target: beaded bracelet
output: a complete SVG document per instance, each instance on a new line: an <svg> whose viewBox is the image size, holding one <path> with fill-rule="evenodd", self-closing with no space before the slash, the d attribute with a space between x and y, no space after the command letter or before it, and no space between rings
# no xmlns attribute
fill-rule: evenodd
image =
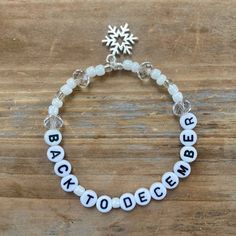
<svg viewBox="0 0 236 236"><path fill-rule="evenodd" d="M44 135L45 142L50 146L47 151L47 156L50 161L54 163L54 171L57 176L61 177L61 188L66 192L73 192L76 196L80 197L81 204L85 207L92 207L96 205L97 210L103 213L109 212L112 208L120 208L126 211L131 211L137 205L144 206L148 204L151 199L158 200L165 198L167 191L177 187L181 178L185 178L190 174L191 170L190 163L196 160L197 156L197 151L193 146L197 140L197 135L194 130L197 123L197 117L192 113L190 113L191 107L190 103L182 94L176 85L156 68L154 68L150 62L145 62L140 64L129 59L126 59L118 63L116 55L123 54L132 54L132 45L139 39L132 34L131 35L127 22L124 26L116 27L109 26L108 34L102 42L106 44L110 49L111 53L107 56L105 65L100 64L95 67L91 66L84 71L79 69L74 72L71 78L67 80L65 85L62 86L53 99L48 111L49 114L44 121L44 126L48 129ZM112 198L106 195L97 196L96 192L92 190L86 190L79 182L76 176L71 174L72 168L70 162L64 159L65 153L63 148L59 145L62 140L62 135L59 130L63 125L63 121L59 115L59 108L61 108L65 97L73 92L73 89L77 87L81 88L85 88L91 83L91 78L104 75L108 72L122 70L130 71L137 74L138 78L142 80L153 79L157 85L166 87L174 102L173 109L173 114L180 117L180 125L183 129L179 137L180 141L183 146L180 151L180 158L182 159L174 164L173 171L167 172L162 176L161 182L155 182L148 188L139 188L134 194L130 193L125 193L118 197ZM119 38L122 42L120 43Z"/></svg>

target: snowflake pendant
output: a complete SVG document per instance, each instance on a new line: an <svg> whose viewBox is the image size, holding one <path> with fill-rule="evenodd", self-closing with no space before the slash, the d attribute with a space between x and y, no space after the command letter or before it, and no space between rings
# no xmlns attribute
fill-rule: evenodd
<svg viewBox="0 0 236 236"><path fill-rule="evenodd" d="M107 47L111 48L109 49L113 55L126 54L132 55L132 47L138 39L137 37L136 37L131 33L127 23L126 22L124 26L121 25L118 29L115 25L113 28L110 24L108 27L108 32L103 41L102 39L102 43L105 43Z"/></svg>

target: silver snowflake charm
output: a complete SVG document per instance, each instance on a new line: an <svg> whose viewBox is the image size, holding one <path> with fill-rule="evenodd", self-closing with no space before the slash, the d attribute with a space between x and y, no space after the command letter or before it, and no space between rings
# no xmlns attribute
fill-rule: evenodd
<svg viewBox="0 0 236 236"><path fill-rule="evenodd" d="M138 39L137 37L136 37L131 33L127 23L125 23L125 25L118 28L115 25L113 28L110 24L108 27L108 32L103 41L102 39L102 43L105 43L107 47L109 47L112 54L114 55L122 53L123 54L132 54L132 44L133 46Z"/></svg>

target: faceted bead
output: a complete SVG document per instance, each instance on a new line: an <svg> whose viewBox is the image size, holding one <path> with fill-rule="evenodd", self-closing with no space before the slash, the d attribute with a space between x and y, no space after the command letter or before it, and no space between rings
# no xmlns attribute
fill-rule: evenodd
<svg viewBox="0 0 236 236"><path fill-rule="evenodd" d="M46 117L44 121L44 126L48 129L58 129L62 127L63 125L63 121L60 116L56 115L58 116L52 115L50 115Z"/></svg>
<svg viewBox="0 0 236 236"><path fill-rule="evenodd" d="M167 191L165 187L162 183L158 182L156 182L152 184L150 188L150 193L153 199L158 200L160 200L164 199L167 193Z"/></svg>
<svg viewBox="0 0 236 236"><path fill-rule="evenodd" d="M176 175L180 178L185 178L190 175L191 171L191 167L190 166L187 162L183 161L179 161L175 163L173 170Z"/></svg>
<svg viewBox="0 0 236 236"><path fill-rule="evenodd" d="M65 94L61 91L60 90L56 93L55 98L57 98L62 101L65 99Z"/></svg>
<svg viewBox="0 0 236 236"><path fill-rule="evenodd" d="M115 208L119 208L120 206L120 199L118 197L114 197L113 199L112 197L112 207Z"/></svg>
<svg viewBox="0 0 236 236"><path fill-rule="evenodd" d="M82 196L85 191L85 188L83 186L79 185L74 189L74 193L78 196L80 196L78 197Z"/></svg>
<svg viewBox="0 0 236 236"><path fill-rule="evenodd" d="M162 74L158 76L156 80L156 83L161 86L161 84L162 86L167 78L164 74Z"/></svg>
<svg viewBox="0 0 236 236"><path fill-rule="evenodd" d="M178 116L180 116L190 111L191 109L191 105L190 101L184 98L181 102L175 103L173 106L173 113Z"/></svg>
<svg viewBox="0 0 236 236"><path fill-rule="evenodd" d="M197 124L197 120L196 116L192 113L187 113L183 115L180 118L180 124L183 129L194 129Z"/></svg>
<svg viewBox="0 0 236 236"><path fill-rule="evenodd" d="M102 64L98 65L95 67L96 75L99 76L103 76L105 73L104 65L100 65Z"/></svg>
<svg viewBox="0 0 236 236"><path fill-rule="evenodd" d="M121 195L120 200L120 205L121 209L123 209L125 211L129 211L133 210L136 204L136 202L133 194L129 193L123 193L125 194Z"/></svg>
<svg viewBox="0 0 236 236"><path fill-rule="evenodd" d="M151 198L151 196L149 190L145 188L139 188L135 193L134 195L136 203L141 206L145 206L146 205L150 202Z"/></svg>
<svg viewBox="0 0 236 236"><path fill-rule="evenodd" d="M54 171L57 176L62 177L66 176L70 174L72 168L70 162L69 162L66 160L62 160L58 162L54 165Z"/></svg>
<svg viewBox="0 0 236 236"><path fill-rule="evenodd" d="M97 195L95 191L91 190L86 190L82 195L80 198L80 200L81 204L85 207L92 207L96 204L97 200Z"/></svg>
<svg viewBox="0 0 236 236"><path fill-rule="evenodd" d="M195 131L191 130L183 130L180 135L180 142L185 146L190 146L194 145L197 141L197 135Z"/></svg>
<svg viewBox="0 0 236 236"><path fill-rule="evenodd" d="M180 151L180 156L182 160L187 162L190 163L196 160L197 156L197 151L194 147L190 146L184 146Z"/></svg>
<svg viewBox="0 0 236 236"><path fill-rule="evenodd" d="M64 150L61 146L57 145L56 146L52 146L48 148L47 152L47 156L50 161L53 162L58 162L62 160L63 160L64 156L65 155Z"/></svg>
<svg viewBox="0 0 236 236"><path fill-rule="evenodd" d="M51 129L47 131L46 131L44 135L44 139L47 144L51 146L58 145L59 145L62 139L62 136L59 130L55 129Z"/></svg>
<svg viewBox="0 0 236 236"><path fill-rule="evenodd" d="M161 75L161 71L158 69L154 69L152 70L150 75L153 80L157 80L157 78Z"/></svg>
<svg viewBox="0 0 236 236"><path fill-rule="evenodd" d="M130 60L127 59L123 61L123 66L124 70L131 71L132 70L132 66L133 62Z"/></svg>
<svg viewBox="0 0 236 236"><path fill-rule="evenodd" d="M90 83L90 78L87 74L83 74L83 76L79 79L77 81L77 85L82 88L84 88L88 87L88 86Z"/></svg>
<svg viewBox="0 0 236 236"><path fill-rule="evenodd" d="M177 175L175 173L171 172L166 172L162 177L162 184L168 189L173 189L177 187L179 183L179 179Z"/></svg>
<svg viewBox="0 0 236 236"><path fill-rule="evenodd" d="M57 116L59 112L59 108L53 105L50 105L48 109L48 114L51 115Z"/></svg>
<svg viewBox="0 0 236 236"><path fill-rule="evenodd" d="M92 66L88 67L86 70L86 74L91 78L95 77L96 75L96 71L94 67Z"/></svg>
<svg viewBox="0 0 236 236"><path fill-rule="evenodd" d="M112 201L110 197L105 195L100 196L97 200L96 204L96 208L97 208L99 212L104 213L105 213L109 212L112 208Z"/></svg>
<svg viewBox="0 0 236 236"><path fill-rule="evenodd" d="M152 65L150 62L143 62L140 66L138 73L138 75L139 79L147 81L145 80L148 80L150 78L150 74L152 71L153 66Z"/></svg>
<svg viewBox="0 0 236 236"><path fill-rule="evenodd" d="M69 192L73 192L76 187L78 184L78 180L76 176L72 175L68 175L64 177L61 180L61 187L64 191Z"/></svg>

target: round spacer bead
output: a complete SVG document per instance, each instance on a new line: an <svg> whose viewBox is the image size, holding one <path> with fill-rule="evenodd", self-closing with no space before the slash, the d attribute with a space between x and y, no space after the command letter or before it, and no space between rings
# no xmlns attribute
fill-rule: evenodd
<svg viewBox="0 0 236 236"><path fill-rule="evenodd" d="M120 206L120 199L118 197L114 197L113 199L112 197L112 207L115 208L119 208Z"/></svg>
<svg viewBox="0 0 236 236"><path fill-rule="evenodd" d="M52 104L52 105L56 107L61 108L63 104L62 100L57 97L55 97L54 99L53 97Z"/></svg>
<svg viewBox="0 0 236 236"><path fill-rule="evenodd" d="M161 86L162 85L164 84L167 78L164 74L162 74L158 76L156 80L156 83Z"/></svg>
<svg viewBox="0 0 236 236"><path fill-rule="evenodd" d="M72 93L73 91L71 87L67 84L63 85L60 89L60 90L64 95L68 95Z"/></svg>
<svg viewBox="0 0 236 236"><path fill-rule="evenodd" d="M92 66L91 66L87 68L85 72L86 72L87 75L91 78L96 76L96 71L94 67Z"/></svg>
<svg viewBox="0 0 236 236"><path fill-rule="evenodd" d="M102 64L98 65L95 67L96 75L99 76L103 76L105 74L105 70L104 65L100 65Z"/></svg>
<svg viewBox="0 0 236 236"><path fill-rule="evenodd" d="M74 78L69 78L66 82L67 85L72 89L74 89L77 85L77 84Z"/></svg>
<svg viewBox="0 0 236 236"><path fill-rule="evenodd" d="M152 70L150 75L153 80L157 80L160 75L161 75L161 71L158 69L154 69Z"/></svg>
<svg viewBox="0 0 236 236"><path fill-rule="evenodd" d="M58 115L59 111L59 108L53 105L50 105L48 109L48 114L50 115L54 115L54 116Z"/></svg>
<svg viewBox="0 0 236 236"><path fill-rule="evenodd" d="M130 60L127 59L123 61L123 66L124 70L131 71L132 69L133 62Z"/></svg>
<svg viewBox="0 0 236 236"><path fill-rule="evenodd" d="M133 61L132 66L131 68L132 72L137 73L139 71L140 65L138 62L134 62Z"/></svg>
<svg viewBox="0 0 236 236"><path fill-rule="evenodd" d="M173 102L174 101L176 103L181 102L183 99L183 94L180 92L178 92L172 95Z"/></svg>

